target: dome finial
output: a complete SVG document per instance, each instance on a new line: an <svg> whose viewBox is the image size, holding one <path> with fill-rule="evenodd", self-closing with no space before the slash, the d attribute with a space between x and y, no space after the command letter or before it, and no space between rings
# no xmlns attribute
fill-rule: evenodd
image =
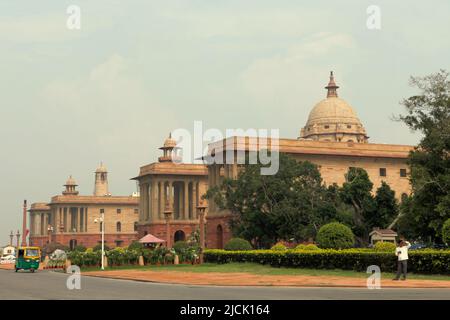
<svg viewBox="0 0 450 320"><path fill-rule="evenodd" d="M327 92L327 98L334 97L338 97L337 92L337 88L338 90L339 86L337 86L334 80L334 78L333 71L330 71L330 77L328 85L325 87L328 91Z"/></svg>

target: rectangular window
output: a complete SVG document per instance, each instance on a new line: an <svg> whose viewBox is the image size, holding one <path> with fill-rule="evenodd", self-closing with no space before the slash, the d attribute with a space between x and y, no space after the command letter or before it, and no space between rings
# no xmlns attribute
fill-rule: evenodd
<svg viewBox="0 0 450 320"><path fill-rule="evenodd" d="M100 213L104 213L104 209L100 209Z"/></svg>
<svg viewBox="0 0 450 320"><path fill-rule="evenodd" d="M139 213L139 209L134 209L134 213L137 214Z"/></svg>
<svg viewBox="0 0 450 320"><path fill-rule="evenodd" d="M121 209L117 209L117 214L120 214L121 213Z"/></svg>
<svg viewBox="0 0 450 320"><path fill-rule="evenodd" d="M382 177L386 177L386 168L380 168L379 171L379 175Z"/></svg>
<svg viewBox="0 0 450 320"><path fill-rule="evenodd" d="M406 177L407 175L406 169L400 169L400 177Z"/></svg>

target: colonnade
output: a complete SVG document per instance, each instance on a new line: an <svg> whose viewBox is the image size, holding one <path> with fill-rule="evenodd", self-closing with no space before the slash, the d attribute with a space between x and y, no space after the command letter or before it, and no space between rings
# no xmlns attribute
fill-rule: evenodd
<svg viewBox="0 0 450 320"><path fill-rule="evenodd" d="M139 220L143 222L148 221L156 221L164 219L164 212L167 199L171 206L173 214L173 219L178 220L196 220L197 216L196 207L200 200L200 182L196 179L174 179L154 178L147 182L140 183L140 215Z"/></svg>

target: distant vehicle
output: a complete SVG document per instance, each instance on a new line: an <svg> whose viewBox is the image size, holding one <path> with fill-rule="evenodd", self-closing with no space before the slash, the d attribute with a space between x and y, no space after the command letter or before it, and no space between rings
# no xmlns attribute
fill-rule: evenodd
<svg viewBox="0 0 450 320"><path fill-rule="evenodd" d="M426 249L427 247L427 245L423 243L414 243L414 245L413 243L409 249L410 250L415 250Z"/></svg>
<svg viewBox="0 0 450 320"><path fill-rule="evenodd" d="M11 263L15 261L15 256L13 255L5 255L7 256L2 256L0 259L3 262L11 262Z"/></svg>
<svg viewBox="0 0 450 320"><path fill-rule="evenodd" d="M15 270L16 272L21 269L24 270L29 270L33 272L39 268L39 263L41 255L40 254L40 248L38 247L22 247L18 249L18 254L17 258L15 262Z"/></svg>
<svg viewBox="0 0 450 320"><path fill-rule="evenodd" d="M444 244L434 244L433 247L435 249L447 249L447 246Z"/></svg>

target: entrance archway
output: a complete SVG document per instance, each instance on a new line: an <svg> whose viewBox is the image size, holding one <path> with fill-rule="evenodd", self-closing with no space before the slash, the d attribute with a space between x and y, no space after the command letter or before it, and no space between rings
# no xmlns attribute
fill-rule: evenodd
<svg viewBox="0 0 450 320"><path fill-rule="evenodd" d="M180 241L184 241L185 239L185 233L181 230L179 230L175 232L174 236L174 240L175 242Z"/></svg>
<svg viewBox="0 0 450 320"><path fill-rule="evenodd" d="M219 224L217 227L216 232L217 248L219 249L223 249L223 229L221 225Z"/></svg>

